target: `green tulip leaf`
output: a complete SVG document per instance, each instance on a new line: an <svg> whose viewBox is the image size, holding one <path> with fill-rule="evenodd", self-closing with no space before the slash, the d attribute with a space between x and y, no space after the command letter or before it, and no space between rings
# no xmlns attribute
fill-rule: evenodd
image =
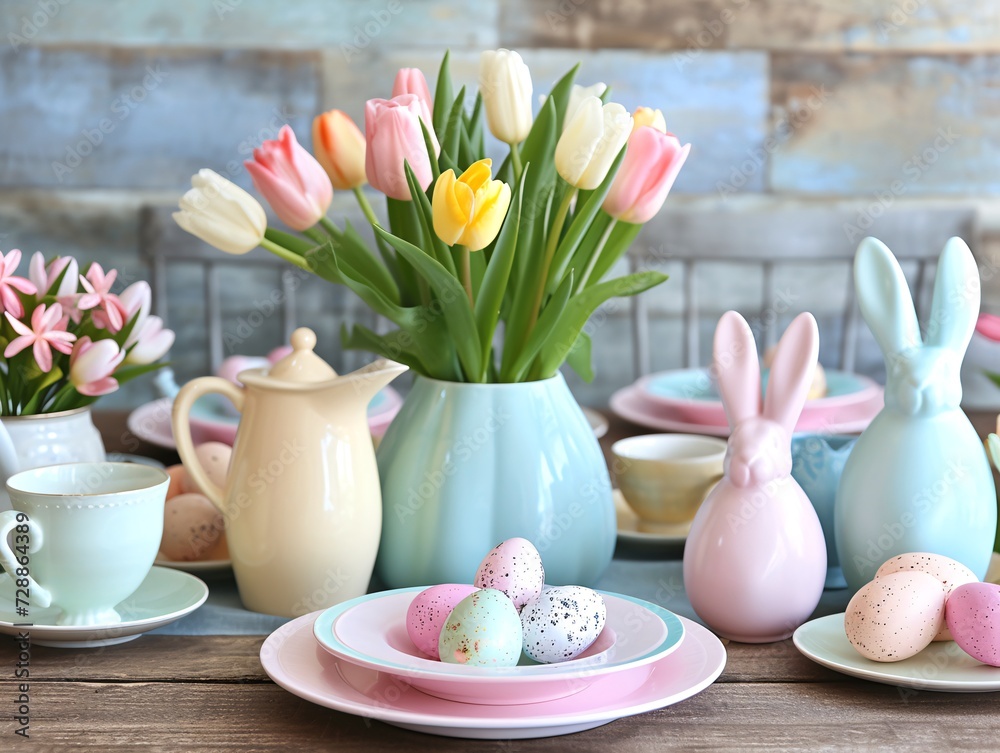
<svg viewBox="0 0 1000 753"><path fill-rule="evenodd" d="M556 84L551 91L547 99L553 102L556 121L556 126L557 132L561 134L563 129L565 114L575 77L580 67L578 62L574 67L563 76Z"/></svg>
<svg viewBox="0 0 1000 753"><path fill-rule="evenodd" d="M435 151L434 143L427 125L420 119L421 130L432 174L432 182L436 180L439 176L441 171L440 158L435 159L430 155L434 155Z"/></svg>
<svg viewBox="0 0 1000 753"><path fill-rule="evenodd" d="M444 132L447 118L449 105L453 102L454 96L450 71L450 49L444 54L437 78L432 119L435 132L440 135Z"/></svg>
<svg viewBox="0 0 1000 753"><path fill-rule="evenodd" d="M618 221L615 226L589 277L585 282L587 287L597 284L602 278L607 273L630 246L642 229L642 225Z"/></svg>
<svg viewBox="0 0 1000 753"><path fill-rule="evenodd" d="M410 333L403 330L397 330L381 335L376 333L360 324L353 324L350 328L345 322L341 329L341 342L344 349L364 350L394 361L405 364L418 373L426 374L427 370L417 354L412 349L413 338Z"/></svg>
<svg viewBox="0 0 1000 753"><path fill-rule="evenodd" d="M456 276L456 269L449 250L446 244L438 238L433 228L433 212L431 203L426 194L420 186L409 164L403 164L414 207L416 208L422 230L423 248L430 251L434 258L446 268L452 276Z"/></svg>
<svg viewBox="0 0 1000 753"><path fill-rule="evenodd" d="M523 382L530 366L544 346L551 345L549 341L563 314L572 294L573 278L571 273L564 281L543 310L524 347L517 355L511 366L509 373L505 373L506 381Z"/></svg>
<svg viewBox="0 0 1000 753"><path fill-rule="evenodd" d="M443 136L441 140L441 153L449 156L454 163L460 163L458 152L459 142L459 133L463 125L462 116L466 89L463 85L455 99L448 115Z"/></svg>
<svg viewBox="0 0 1000 753"><path fill-rule="evenodd" d="M586 331L581 330L577 339L567 356L566 362L586 383L591 383L594 378L594 374L592 362L592 341Z"/></svg>

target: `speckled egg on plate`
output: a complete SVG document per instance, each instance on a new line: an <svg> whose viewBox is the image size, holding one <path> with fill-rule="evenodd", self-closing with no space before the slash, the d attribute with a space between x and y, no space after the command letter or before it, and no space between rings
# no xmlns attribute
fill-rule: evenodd
<svg viewBox="0 0 1000 753"><path fill-rule="evenodd" d="M930 644L944 621L945 597L939 580L924 572L908 571L887 574L871 581L862 587L849 602L845 615L845 629L848 639L862 656L880 662L895 662L914 656Z"/></svg>
<svg viewBox="0 0 1000 753"><path fill-rule="evenodd" d="M165 470L169 477L169 481L166 500L183 493L183 488L186 483L185 479L186 475L183 464L176 464L166 468Z"/></svg>
<svg viewBox="0 0 1000 753"><path fill-rule="evenodd" d="M167 558L176 561L194 561L202 559L218 544L220 537L224 536L224 519L222 515L209 499L200 494L190 493L176 496L166 501L164 509L164 526L160 549Z"/></svg>
<svg viewBox="0 0 1000 753"><path fill-rule="evenodd" d="M942 555L924 552L914 552L898 555L888 560L879 567L874 577L878 578L891 573L919 571L927 573L940 581L946 597L957 586L968 583L975 583L980 581L969 568L957 561ZM935 637L934 641L953 640L946 622Z"/></svg>
<svg viewBox="0 0 1000 753"><path fill-rule="evenodd" d="M506 594L520 613L525 604L537 598L542 592L545 576L541 557L534 545L529 540L517 537L503 541L488 553L479 566L475 574L474 583L478 588L495 589Z"/></svg>
<svg viewBox="0 0 1000 753"><path fill-rule="evenodd" d="M515 666L520 658L522 647L521 623L517 611L508 597L500 591L492 589L481 589L464 598L450 613L440 634L438 650L441 660L448 663L487 667L506 667Z"/></svg>
<svg viewBox="0 0 1000 753"><path fill-rule="evenodd" d="M593 590L579 586L562 586L549 588L543 591L539 598L527 604L521 612L521 620L525 653L538 662L551 663L573 659L593 644L603 630L606 622L606 606L602 596Z"/></svg>
<svg viewBox="0 0 1000 753"><path fill-rule="evenodd" d="M225 488L229 466L232 455L232 447L220 442L207 442L196 446L195 451L198 462L210 480L221 488ZM184 493L204 493L191 477L191 473L185 473L181 480L181 488Z"/></svg>
<svg viewBox="0 0 1000 753"><path fill-rule="evenodd" d="M413 643L421 652L434 659L439 659L438 644L441 631L450 613L463 599L478 590L475 586L464 584L442 584L425 589L416 595L407 610L406 621L407 633Z"/></svg>
<svg viewBox="0 0 1000 753"><path fill-rule="evenodd" d="M957 586L948 597L946 605L946 620L954 639L960 648L979 661L992 666L1000 667L1000 584L976 582Z"/></svg>

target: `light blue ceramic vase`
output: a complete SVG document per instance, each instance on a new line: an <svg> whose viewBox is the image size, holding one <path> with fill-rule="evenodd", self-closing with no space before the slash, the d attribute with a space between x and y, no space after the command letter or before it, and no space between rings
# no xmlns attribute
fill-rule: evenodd
<svg viewBox="0 0 1000 753"><path fill-rule="evenodd" d="M834 506L837 490L845 464L856 442L856 437L843 435L811 434L794 434L791 447L793 462L792 475L809 498L820 520L825 538L828 564L825 589L842 589L847 585L836 551L834 533Z"/></svg>
<svg viewBox="0 0 1000 753"><path fill-rule="evenodd" d="M835 502L835 537L838 555L850 588L856 590L873 578L876 569L888 558L907 552L932 552L958 560L983 579L989 566L997 524L997 502L993 478L981 440L961 408L960 366L979 312L980 283L977 265L967 245L958 237L948 241L938 263L930 316L925 331L921 332L904 275L890 250L873 238L863 240L855 258L855 283L863 316L884 353L887 371L885 406L860 437L845 466Z"/></svg>
<svg viewBox="0 0 1000 753"><path fill-rule="evenodd" d="M616 539L616 522L608 468L597 439L561 375L546 380L512 384L465 384L417 377L401 411L390 426L377 451L383 503L383 529L375 572L389 588L446 583L471 583L480 562L494 545L513 536L531 540L543 556L547 584L593 585L611 561Z"/></svg>

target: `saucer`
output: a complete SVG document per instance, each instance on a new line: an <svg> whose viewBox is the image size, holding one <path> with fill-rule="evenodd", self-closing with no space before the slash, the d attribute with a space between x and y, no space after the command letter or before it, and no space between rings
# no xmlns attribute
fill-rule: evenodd
<svg viewBox="0 0 1000 753"><path fill-rule="evenodd" d="M680 618L686 637L676 652L649 665L649 675L636 688L619 693L619 681L633 682L626 671L600 679L572 696L542 703L510 705L483 705L445 700L422 693L399 678L345 662L327 653L314 639L313 627L318 611L283 625L265 640L260 655L262 666L271 679L290 693L319 705L417 731L451 737L504 740L549 737L583 731L623 718L673 705L706 689L721 673L727 660L723 644L709 630L685 618Z"/></svg>
<svg viewBox="0 0 1000 753"><path fill-rule="evenodd" d="M691 523L680 524L670 529L664 526L661 532L649 532L641 530L641 522L639 517L628 505L620 489L614 489L613 494L615 505L618 538L624 541L635 543L648 544L681 545L685 543L691 527Z"/></svg>
<svg viewBox="0 0 1000 753"><path fill-rule="evenodd" d="M649 665L677 649L684 636L684 628L674 614L656 605L626 596L602 592L607 608L607 624L596 645L574 660L557 663L495 668L467 666L442 662L425 657L409 639L405 626L407 610L414 597L424 589L415 587L367 595L327 609L315 620L314 635L320 646L338 658L359 666L393 675L429 694L445 699L486 704L512 704L547 701L580 692L600 677ZM645 677L637 673L633 678L641 683Z"/></svg>
<svg viewBox="0 0 1000 753"><path fill-rule="evenodd" d="M121 623L110 625L72 626L58 626L53 623L60 610L52 607L45 608L31 607L28 617L19 617L15 611L14 586L10 578L4 578L0 586L0 634L17 636L21 632L29 632L32 644L61 648L93 648L118 644L132 640L147 632L175 621L195 610L206 600L209 592L207 586L195 576L175 570L154 566L135 593L115 607L123 619ZM34 623L31 627L24 627L25 622Z"/></svg>
<svg viewBox="0 0 1000 753"><path fill-rule="evenodd" d="M967 654L953 641L935 642L913 657L898 662L886 663L872 661L858 653L848 639L844 627L844 612L812 620L799 627L792 637L797 649L808 658L826 667L851 676L880 683L921 690L970 693L1000 691L1000 668L982 664Z"/></svg>
<svg viewBox="0 0 1000 753"><path fill-rule="evenodd" d="M162 567L169 568L205 577L209 577L232 573L232 561L228 559L188 561L174 561L166 558L160 553L153 564Z"/></svg>

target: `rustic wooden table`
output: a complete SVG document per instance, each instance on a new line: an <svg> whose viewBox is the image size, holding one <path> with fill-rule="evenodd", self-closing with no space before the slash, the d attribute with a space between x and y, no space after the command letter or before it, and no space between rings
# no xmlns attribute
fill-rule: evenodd
<svg viewBox="0 0 1000 753"><path fill-rule="evenodd" d="M816 665L799 654L790 641L767 645L727 644L728 664L718 681L699 695L666 709L626 719L577 735L536 740L472 741L427 736L319 707L289 694L269 681L257 658L264 636L145 636L133 642L103 649L75 650L32 647L30 659L30 741L14 736L20 681L13 676L19 656L14 641L0 641L0 751L73 749L89 751L145 750L156 751L365 751L580 751L805 750L886 751L937 750L996 751L1000 720L1000 698L995 694L953 694L910 691L853 679ZM107 412L98 418L110 448L154 453L170 461L169 453L135 445L123 431L124 415ZM615 421L605 443L641 429ZM982 433L992 429L994 417L983 414L972 417Z"/></svg>

